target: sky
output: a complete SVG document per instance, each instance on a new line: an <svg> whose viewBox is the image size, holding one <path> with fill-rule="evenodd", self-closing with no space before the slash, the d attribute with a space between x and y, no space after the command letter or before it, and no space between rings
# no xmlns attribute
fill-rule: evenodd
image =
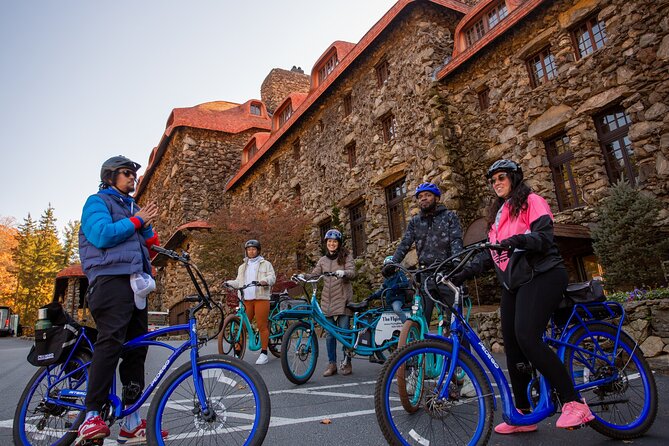
<svg viewBox="0 0 669 446"><path fill-rule="evenodd" d="M98 190L100 165L109 157L122 154L142 164L141 174L146 166L150 152L159 142L172 109L220 100L241 103L260 98L260 85L271 69L299 66L308 74L318 58L335 39L356 43L390 8L396 0L246 0L103 0L3 0L0 4L0 160L4 168L0 180L0 217L14 217L19 224L30 214L35 220L51 204L61 230L70 221L79 220L86 197Z"/></svg>

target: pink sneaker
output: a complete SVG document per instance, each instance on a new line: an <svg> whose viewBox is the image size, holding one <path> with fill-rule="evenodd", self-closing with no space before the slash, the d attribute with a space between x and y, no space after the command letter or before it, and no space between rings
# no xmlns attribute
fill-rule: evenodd
<svg viewBox="0 0 669 446"><path fill-rule="evenodd" d="M129 445L146 444L146 420L142 418L140 425L131 431L126 430L122 424L119 434L117 438L117 443L122 444ZM167 431L161 431L162 437L165 438L169 435Z"/></svg>
<svg viewBox="0 0 669 446"><path fill-rule="evenodd" d="M77 446L88 440L101 439L110 436L110 429L100 416L96 416L84 421L78 429L78 436L74 444Z"/></svg>
<svg viewBox="0 0 669 446"><path fill-rule="evenodd" d="M570 429L581 427L595 418L592 414L589 408L585 402L570 401L572 402L565 403L562 408L562 413L556 423L556 427Z"/></svg>
<svg viewBox="0 0 669 446"><path fill-rule="evenodd" d="M530 425L518 426L510 425L505 422L501 422L503 423L498 424L494 429L496 433L504 435L511 434L520 433L535 432L538 428L537 424Z"/></svg>

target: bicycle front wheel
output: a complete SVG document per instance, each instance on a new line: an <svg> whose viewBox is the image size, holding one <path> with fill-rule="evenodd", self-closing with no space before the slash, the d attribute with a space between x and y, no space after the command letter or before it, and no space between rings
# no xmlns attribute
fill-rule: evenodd
<svg viewBox="0 0 669 446"><path fill-rule="evenodd" d="M581 396L584 397L595 418L588 426L611 438L624 440L636 438L644 434L652 425L656 417L658 400L656 384L651 370L637 343L629 335L621 331L617 348L615 344L618 329L602 323L590 323L578 329L571 335L568 343L576 347L565 349L565 363Z"/></svg>
<svg viewBox="0 0 669 446"><path fill-rule="evenodd" d="M230 355L235 354L238 358L243 359L247 345L247 335L246 330L239 316L232 314L225 318L222 330L221 331L218 336L218 350L219 354L223 354Z"/></svg>
<svg viewBox="0 0 669 446"><path fill-rule="evenodd" d="M493 414L493 394L491 386L480 366L471 358L462 354L457 358L457 364L471 381L474 390L466 390L454 382L444 383L445 371L453 359L452 344L432 339L415 341L395 352L384 365L375 389L375 410L378 423L387 442L392 445L424 445L433 444L482 445L487 443L492 432ZM434 378L423 372L427 361L431 361L437 357L444 371ZM405 373L403 393L415 399L409 411L405 409L400 394L398 374ZM444 397L440 397L443 387L448 386Z"/></svg>
<svg viewBox="0 0 669 446"><path fill-rule="evenodd" d="M149 409L147 427L149 444L162 445L167 442L171 445L207 444L246 445L261 445L267 433L271 412L270 399L266 385L259 373L248 364L239 359L218 355L200 357L197 362L197 372L202 381L208 409L203 411L193 380L193 371L190 363L184 364L168 377L154 398ZM163 438L161 431L167 431L167 437Z"/></svg>
<svg viewBox="0 0 669 446"><path fill-rule="evenodd" d="M76 405L83 407L85 394L87 389L88 371L84 364L90 362L90 354L86 352L80 352L74 354L68 363L38 369L29 382L20 398L15 412L13 424L14 445L68 445L76 438L77 430L85 415L85 411L74 408L68 405ZM80 391L78 394L63 394L69 390Z"/></svg>
<svg viewBox="0 0 669 446"><path fill-rule="evenodd" d="M315 331L311 329L310 325L304 322L296 322L288 327L283 337L281 355L281 363L283 371L286 377L292 382L299 385L308 382L315 370L318 356L318 342Z"/></svg>
<svg viewBox="0 0 669 446"><path fill-rule="evenodd" d="M400 366L396 375L398 393L404 410L412 413L418 410L418 403L421 397L423 385L415 386L407 381L422 381L422 376L425 372L425 358L421 358L420 363L416 360ZM421 338L420 327L416 321L409 319L402 326L398 343L398 349Z"/></svg>

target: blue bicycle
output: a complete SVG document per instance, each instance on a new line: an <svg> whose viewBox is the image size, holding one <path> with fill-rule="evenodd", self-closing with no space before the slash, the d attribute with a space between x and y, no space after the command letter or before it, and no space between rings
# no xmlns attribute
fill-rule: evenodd
<svg viewBox="0 0 669 446"><path fill-rule="evenodd" d="M434 279L450 287L455 293L455 303L449 307L453 314L449 338L426 333L426 339L413 342L395 352L383 367L375 391L375 408L377 420L386 439L392 445L460 444L481 445L487 443L491 435L496 399L487 370L499 389L504 421L513 425L531 425L555 414L561 406L556 393L545 378L532 369L527 370L534 375L527 390L532 409L531 414L521 414L514 407L511 390L501 368L460 312L460 290L447 279L457 268L448 274L437 274ZM625 313L621 305L615 302L591 302L574 304L572 300L566 300L565 308L555 312L543 340L555 348L573 379L576 389L586 400L595 418L587 425L608 437L625 440L640 437L650 428L656 417L658 400L656 384L652 373L637 343L622 329ZM453 392L453 378L459 368L463 370L473 384L476 395L463 397L460 392ZM503 249L498 245L483 243L472 246L461 253L463 266L475 253L485 249ZM426 358L437 356L443 366L436 377L425 373ZM412 403L408 409L404 407L402 394L410 396ZM469 341L471 351L461 346L465 339ZM405 388L397 389L400 381ZM436 299L435 305L445 305Z"/></svg>
<svg viewBox="0 0 669 446"><path fill-rule="evenodd" d="M125 409L116 390L116 379L113 382L108 402L101 414L109 425L140 408L160 385L150 404L147 423L147 440L151 445L176 444L222 444L261 445L267 433L271 410L268 390L260 374L243 361L222 355L199 356L199 348L212 338L198 337L196 313L205 308L219 307L212 299L205 279L186 253L181 254L159 247L152 247L158 252L184 265L198 293L185 299L196 304L189 312L188 323L168 327L149 333L127 342L124 349L154 346L169 349L172 353L132 406ZM94 346L91 339L96 332L83 328L64 362L40 368L30 380L19 401L14 417L13 436L16 445L68 445L76 438L78 426L84 421L88 371ZM155 338L186 330L190 338L179 346L174 347ZM165 378L167 372L181 355L190 350L190 360ZM102 444L102 440L92 440L87 444ZM168 436L164 439L160 431L168 431Z"/></svg>

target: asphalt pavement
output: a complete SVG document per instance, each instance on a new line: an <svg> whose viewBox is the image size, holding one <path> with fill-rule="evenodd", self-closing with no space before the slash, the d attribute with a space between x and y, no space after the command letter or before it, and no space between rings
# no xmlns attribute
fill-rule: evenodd
<svg viewBox="0 0 669 446"><path fill-rule="evenodd" d="M273 446L292 445L344 446L349 445L382 445L386 444L376 421L373 395L378 373L381 369L381 365L369 363L366 358L354 358L353 363L353 374L348 376L337 375L325 378L321 375L327 364L324 340L321 338L319 358L316 372L308 383L300 386L293 384L284 376L279 359L271 357L268 364L257 367L271 392L272 417L269 431L264 444ZM12 418L24 386L36 370L24 360L32 342L28 340L0 337L0 402L5 403L0 405L0 446L12 444ZM492 435L490 445L562 445L575 442L590 446L608 446L624 442L611 440L588 428L572 431L557 429L554 425L557 415L541 423L538 432L508 436ZM669 376L656 374L660 399L658 415L655 423L646 436L623 444L648 445L669 445L669 408L667 394L669 387ZM147 361L147 373L150 379L162 365L166 357L165 353L151 347ZM203 348L202 354L216 353L216 346L214 341ZM245 360L253 365L259 352L247 352ZM109 439L104 444L117 445L116 441ZM501 417L498 410L495 423L501 422ZM500 355L495 355L500 363L505 363ZM117 431L116 425L112 430L112 439ZM146 415L148 407L144 407L142 415Z"/></svg>

